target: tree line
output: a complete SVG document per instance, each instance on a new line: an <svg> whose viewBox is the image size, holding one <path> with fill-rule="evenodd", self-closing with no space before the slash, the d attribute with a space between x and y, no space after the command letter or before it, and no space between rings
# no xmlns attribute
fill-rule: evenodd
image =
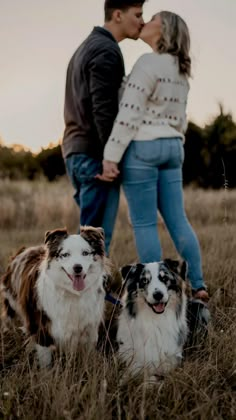
<svg viewBox="0 0 236 420"><path fill-rule="evenodd" d="M236 125L230 113L225 113L221 105L219 114L203 127L198 126L192 122L189 122L186 134L185 149L185 160L183 168L183 177L185 185L193 184L203 188L216 188L228 187L232 188L236 187ZM43 176L48 180L52 181L65 174L65 168L61 152L60 144L42 149L38 154L34 154L30 151L26 151L23 147L8 147L2 142L0 142L0 178L19 179L24 179L33 180Z"/></svg>

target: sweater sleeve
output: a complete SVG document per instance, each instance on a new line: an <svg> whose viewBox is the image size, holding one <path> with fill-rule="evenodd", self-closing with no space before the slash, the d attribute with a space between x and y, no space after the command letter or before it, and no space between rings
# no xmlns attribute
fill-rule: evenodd
<svg viewBox="0 0 236 420"><path fill-rule="evenodd" d="M93 120L97 130L102 145L104 148L112 129L112 127L118 111L118 93L124 72L123 63L120 55L115 50L105 50L107 51L102 51L91 61L89 71L89 90L92 106Z"/></svg>
<svg viewBox="0 0 236 420"><path fill-rule="evenodd" d="M121 100L118 114L108 141L104 151L104 159L118 163L121 159L126 149L138 130L142 122L145 111L147 101L156 86L157 80L157 76L153 69L151 60L150 59L150 54L145 54L139 58L132 70Z"/></svg>

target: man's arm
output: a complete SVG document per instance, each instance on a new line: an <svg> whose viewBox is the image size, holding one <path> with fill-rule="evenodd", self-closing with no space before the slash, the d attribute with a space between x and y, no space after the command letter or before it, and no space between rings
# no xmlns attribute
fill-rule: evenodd
<svg viewBox="0 0 236 420"><path fill-rule="evenodd" d="M117 51L113 50L105 50L100 53L90 62L89 71L89 92L91 97L93 118L102 146L104 147L108 139L112 129L114 121L118 111L118 92L120 87L124 72L123 62L121 57Z"/></svg>

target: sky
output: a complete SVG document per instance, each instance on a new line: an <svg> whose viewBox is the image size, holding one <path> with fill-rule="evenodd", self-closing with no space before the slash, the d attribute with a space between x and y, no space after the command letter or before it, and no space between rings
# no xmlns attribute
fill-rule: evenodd
<svg viewBox="0 0 236 420"><path fill-rule="evenodd" d="M51 142L56 143L62 136L64 127L63 114L66 69L71 55L95 25L103 25L103 0L0 0L0 138L8 145L15 143L21 144L35 152L46 146ZM236 0L148 0L144 6L144 20L149 20L152 15L162 10L169 10L180 14L189 26L192 44L191 53L193 65L193 77L190 82L191 86L188 104L188 119L202 126L219 113L219 101L223 104L226 112L231 112L236 120L236 50L235 46L236 36ZM143 53L150 51L149 47L141 41L124 40L120 44L126 64L126 73L129 73L137 58Z"/></svg>

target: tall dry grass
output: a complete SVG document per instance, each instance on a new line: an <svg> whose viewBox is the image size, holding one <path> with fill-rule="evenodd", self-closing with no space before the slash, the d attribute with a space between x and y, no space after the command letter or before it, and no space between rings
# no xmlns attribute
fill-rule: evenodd
<svg viewBox="0 0 236 420"><path fill-rule="evenodd" d="M122 374L124 369L114 355L108 360L97 352L87 354L85 349L81 349L76 356L62 360L58 359L51 370L40 372L37 368L32 350L25 342L19 330L5 334L1 329L0 350L0 418L13 419L128 419L236 419L236 266L235 262L236 246L236 191L206 191L186 189L185 194L186 209L190 220L196 231L201 243L204 273L211 297L209 305L212 316L209 334L204 344L187 357L182 367L178 369L156 386L148 387L142 376L121 385ZM43 241L45 231L62 226L67 226L70 232L76 232L79 220L78 210L72 200L73 191L65 178L59 182L49 184L43 181L35 183L0 181L0 233L1 237L0 258L0 270L4 271L9 257L19 246L39 243ZM126 206L122 196L111 252L111 257L118 266L134 261L137 257L134 245L132 230L128 220ZM176 257L177 255L163 224L159 223L159 228L165 257Z"/></svg>

